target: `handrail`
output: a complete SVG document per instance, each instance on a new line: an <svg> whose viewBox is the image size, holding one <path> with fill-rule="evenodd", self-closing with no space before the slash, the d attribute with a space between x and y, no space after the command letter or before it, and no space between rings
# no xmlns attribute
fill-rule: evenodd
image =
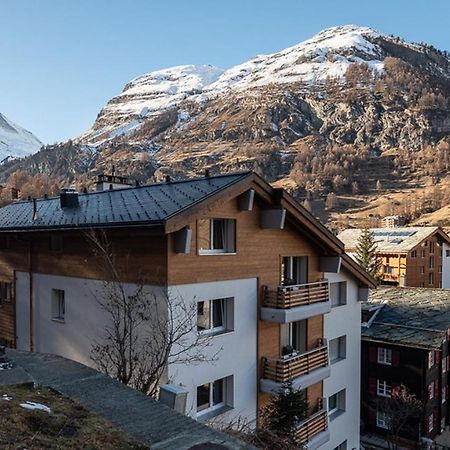
<svg viewBox="0 0 450 450"><path fill-rule="evenodd" d="M297 354L287 358L279 357L281 358L270 358L266 357L265 360L268 361L279 362L277 361L286 362L290 362L298 358L299 358L312 354L316 352L320 352L321 350L328 349L328 346L325 344L310 350L300 353Z"/></svg>

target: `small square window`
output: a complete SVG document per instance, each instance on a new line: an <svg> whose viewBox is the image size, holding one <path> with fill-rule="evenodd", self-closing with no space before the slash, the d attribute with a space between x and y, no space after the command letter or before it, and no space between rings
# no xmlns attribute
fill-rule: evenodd
<svg viewBox="0 0 450 450"><path fill-rule="evenodd" d="M411 258L416 258L417 256L417 252L418 251L415 250L411 251L411 255L410 253Z"/></svg>
<svg viewBox="0 0 450 450"><path fill-rule="evenodd" d="M377 362L380 364L388 365L392 365L392 350L390 349L385 348L381 347L378 347L377 356Z"/></svg>
<svg viewBox="0 0 450 450"><path fill-rule="evenodd" d="M328 412L330 420L332 420L345 411L346 393L345 388L328 398Z"/></svg>
<svg viewBox="0 0 450 450"><path fill-rule="evenodd" d="M200 254L210 254L235 253L236 249L236 219L202 219L198 221L197 234L198 250Z"/></svg>
<svg viewBox="0 0 450 450"><path fill-rule="evenodd" d="M390 398L391 397L391 393L392 391L390 383L384 380L381 380L377 379L377 395L382 397L386 397Z"/></svg>
<svg viewBox="0 0 450 450"><path fill-rule="evenodd" d="M52 235L50 236L49 247L50 251L57 252L61 252L63 249L63 240L61 235Z"/></svg>
<svg viewBox="0 0 450 450"><path fill-rule="evenodd" d="M346 358L346 336L342 336L337 338L330 340L329 345L329 349L330 363L333 364L341 360Z"/></svg>
<svg viewBox="0 0 450 450"><path fill-rule="evenodd" d="M346 280L341 282L333 282L329 284L329 294L331 302L331 307L339 306L347 304L347 284Z"/></svg>
<svg viewBox="0 0 450 450"><path fill-rule="evenodd" d="M221 299L216 299L212 300L200 301L197 304L197 332L216 334L226 331L234 330L234 298L223 298Z"/></svg>
<svg viewBox="0 0 450 450"><path fill-rule="evenodd" d="M206 383L197 387L197 399L196 403L197 411L197 417L213 414L212 415L220 414L226 406L232 407L232 400L231 402L233 387L233 376L219 379L212 382Z"/></svg>
<svg viewBox="0 0 450 450"><path fill-rule="evenodd" d="M377 411L376 414L376 425L377 427L389 430L391 427L391 418L387 412L383 411Z"/></svg>
<svg viewBox="0 0 450 450"><path fill-rule="evenodd" d="M53 320L65 322L65 291L58 289L52 289L52 318Z"/></svg>

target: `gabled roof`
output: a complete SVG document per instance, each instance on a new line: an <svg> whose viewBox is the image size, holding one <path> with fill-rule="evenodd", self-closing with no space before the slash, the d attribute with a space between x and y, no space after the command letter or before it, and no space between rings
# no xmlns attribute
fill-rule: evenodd
<svg viewBox="0 0 450 450"><path fill-rule="evenodd" d="M379 253L407 253L428 237L438 231L445 241L450 242L449 238L438 226L433 227L407 227L385 228L373 228L369 230L374 234L377 245L377 249ZM355 250L359 238L363 230L361 229L346 229L339 234L338 238L344 243L346 250L350 252Z"/></svg>
<svg viewBox="0 0 450 450"><path fill-rule="evenodd" d="M167 233L178 231L198 215L222 202L235 197L252 188L261 199L265 201L268 207L284 208L288 211L287 220L303 234L313 241L325 254L342 255L343 267L355 276L364 286L375 287L375 282L363 269L344 253L344 245L337 237L284 190L274 188L254 172L245 172L203 178L154 184L145 186L78 194L79 206L61 208L59 197L36 200L37 218L33 221L33 201L22 201L0 208L0 232L24 232L50 230L70 230L84 228L103 228L145 226L160 226Z"/></svg>
<svg viewBox="0 0 450 450"><path fill-rule="evenodd" d="M367 311L379 308L369 327L362 327L362 339L428 349L439 349L446 334L446 330L450 327L450 289L442 289L407 287L381 287L376 290L371 291L368 302L362 304L362 309Z"/></svg>
<svg viewBox="0 0 450 450"><path fill-rule="evenodd" d="M153 225L159 225L173 216L197 204L250 175L251 174L247 172L220 176L155 184L144 186L78 194L79 206L60 208L60 197L37 199L37 219L33 221L33 201L23 201L10 204L0 209L0 231L29 231L33 230L108 226Z"/></svg>

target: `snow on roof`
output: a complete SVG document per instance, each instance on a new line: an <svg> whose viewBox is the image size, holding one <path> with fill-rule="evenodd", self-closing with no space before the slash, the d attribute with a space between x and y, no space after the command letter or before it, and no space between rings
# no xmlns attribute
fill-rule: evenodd
<svg viewBox="0 0 450 450"><path fill-rule="evenodd" d="M377 248L380 253L406 253L417 245L429 236L436 232L440 227L407 227L385 228L374 228L370 229L375 238ZM357 243L363 229L347 229L338 234L338 238L344 243L346 251L355 251Z"/></svg>

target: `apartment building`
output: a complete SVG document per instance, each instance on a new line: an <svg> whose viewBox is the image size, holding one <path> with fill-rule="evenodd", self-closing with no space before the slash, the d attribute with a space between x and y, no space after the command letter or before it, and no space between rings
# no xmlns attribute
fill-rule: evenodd
<svg viewBox="0 0 450 450"><path fill-rule="evenodd" d="M393 229L383 228L375 228L371 229L377 245L377 254L381 260L382 266L382 276L383 284L402 286L445 288L450 288L450 237L439 227L398 227ZM362 229L346 229L337 236L345 245L345 249L350 255L354 255Z"/></svg>
<svg viewBox="0 0 450 450"><path fill-rule="evenodd" d="M187 388L187 413L199 420L244 418L253 423L270 397L288 380L305 392L309 405L308 416L298 424L297 437L310 448L357 448L359 444L360 301L366 299L373 281L345 252L341 242L282 189L275 189L254 173L248 172L165 183L79 194L72 191L62 192L60 197L19 202L0 209L0 274L2 298L0 309L0 338L9 345L24 350L53 353L90 365L92 344L107 320L93 295L107 278L94 257L85 234L87 230L100 229L106 234L114 250L119 272L131 290L144 275L146 289L158 295L178 296L188 303L197 303L196 332L212 335L212 344L206 351L220 355L214 363L172 364L166 370L170 382Z"/></svg>
<svg viewBox="0 0 450 450"><path fill-rule="evenodd" d="M450 290L444 289L382 287L370 293L369 302L363 304L361 393L362 409L362 417L365 431L385 436L389 433L390 425L389 408L383 407L384 401L390 399L396 387L402 384L423 403L423 407L419 418L410 419L400 435L403 439L417 443L423 436L434 440L449 424L449 404L448 399L450 362L449 349L450 323Z"/></svg>

